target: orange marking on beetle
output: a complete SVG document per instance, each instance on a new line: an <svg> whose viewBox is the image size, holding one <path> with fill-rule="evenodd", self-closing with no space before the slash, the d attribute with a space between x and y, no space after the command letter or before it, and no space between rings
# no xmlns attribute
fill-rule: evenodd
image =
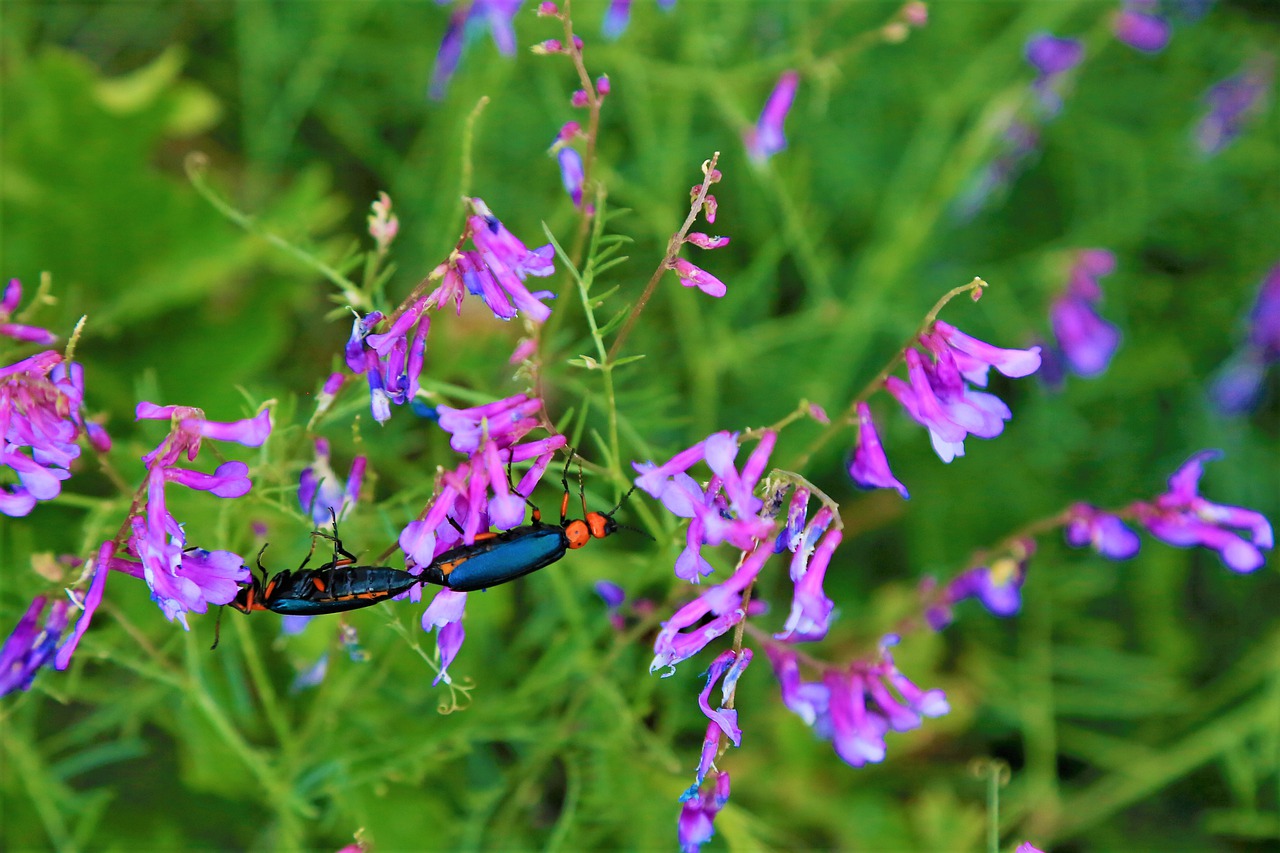
<svg viewBox="0 0 1280 853"><path fill-rule="evenodd" d="M447 576L462 563L465 562L465 559L461 559L442 564L437 567L443 575Z"/></svg>
<svg viewBox="0 0 1280 853"><path fill-rule="evenodd" d="M593 512L586 515L586 522L589 527L591 535L596 538L605 538L607 534L606 526L607 520L605 516L600 513Z"/></svg>
<svg viewBox="0 0 1280 853"><path fill-rule="evenodd" d="M323 580L317 576L312 579L312 583L316 590L322 593L326 591L326 586Z"/></svg>

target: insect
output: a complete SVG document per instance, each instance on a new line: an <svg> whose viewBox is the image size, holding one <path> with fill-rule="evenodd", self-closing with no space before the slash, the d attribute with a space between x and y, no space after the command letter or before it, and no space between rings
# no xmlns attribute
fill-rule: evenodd
<svg viewBox="0 0 1280 853"><path fill-rule="evenodd" d="M457 546L439 555L417 576L419 580L459 591L475 591L508 582L557 562L570 550L581 548L593 538L603 539L621 529L635 530L615 521L613 516L634 490L634 485L612 510L606 513L587 511L584 491L579 483L584 518L569 520L567 516L570 494L566 473L573 457L571 453L561 480L564 490L559 524L542 522L540 510L531 504L533 523L505 531L478 534L473 544Z"/></svg>
<svg viewBox="0 0 1280 853"><path fill-rule="evenodd" d="M331 540L334 545L333 559L318 568L306 570L310 552L297 571L283 570L266 582L266 569L262 566L261 558L266 546L258 554L257 565L262 577L251 574L249 584L239 590L235 598L228 605L239 611L248 614L256 610L269 610L285 615L299 615L308 616L344 612L370 606L408 591L423 579L406 571L389 567L356 566L357 557L346 550L338 537L335 518L332 535L319 530L313 533L313 540L318 537ZM217 647L220 630L220 613L213 648Z"/></svg>

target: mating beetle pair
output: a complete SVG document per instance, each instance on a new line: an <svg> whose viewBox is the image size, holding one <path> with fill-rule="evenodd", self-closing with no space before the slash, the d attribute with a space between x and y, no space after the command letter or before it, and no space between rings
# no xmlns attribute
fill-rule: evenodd
<svg viewBox="0 0 1280 853"><path fill-rule="evenodd" d="M550 565L595 538L605 538L622 527L612 517L635 489L629 490L612 510L606 513L587 511L584 492L579 482L584 518L570 520L567 516L570 493L566 477L572 454L562 475L563 494L559 524L542 521L540 510L532 504L532 523L506 531L479 533L471 545L462 544L439 555L418 574L396 568L356 565L357 557L346 550L338 537L335 517L332 534L316 530L313 537L321 537L334 542L333 559L316 569L305 570L310 554L296 571L284 570L267 581L260 551L257 564L262 576L253 575L229 605L246 614L256 610L269 610L286 615L321 615L363 608L399 595L420 583L430 583L458 591L472 591L502 584Z"/></svg>

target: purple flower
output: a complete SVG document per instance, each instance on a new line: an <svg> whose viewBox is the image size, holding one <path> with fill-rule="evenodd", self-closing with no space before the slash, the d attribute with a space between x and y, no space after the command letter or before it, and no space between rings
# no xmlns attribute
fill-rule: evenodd
<svg viewBox="0 0 1280 853"><path fill-rule="evenodd" d="M459 63L468 36L476 32L489 31L500 53L505 56L515 55L516 41L512 22L523 0L474 0L460 6L451 14L449 23L439 47L428 93L432 100L442 100L447 86Z"/></svg>
<svg viewBox="0 0 1280 853"><path fill-rule="evenodd" d="M1140 540L1137 534L1118 517L1083 503L1077 503L1070 508L1068 521L1064 530L1067 543L1073 547L1091 547L1099 554L1113 560L1126 560L1136 556L1140 548Z"/></svg>
<svg viewBox="0 0 1280 853"><path fill-rule="evenodd" d="M602 25L602 32L607 39L612 40L619 38L625 31L629 24L631 7L633 0L610 0L610 4L606 12ZM658 5L664 12L669 10L675 5L675 0L658 0Z"/></svg>
<svg viewBox="0 0 1280 853"><path fill-rule="evenodd" d="M1113 32L1117 39L1143 52L1154 53L1161 51L1168 43L1172 31L1167 20L1156 12L1156 0L1125 0L1124 6L1116 15L1113 21Z"/></svg>
<svg viewBox="0 0 1280 853"><path fill-rule="evenodd" d="M115 549L114 541L108 540L101 546L96 559L88 569L92 574L89 588L82 598L78 595L75 597L82 610L72 633L59 648L55 662L55 669L64 670L69 666L71 658L79 642L90 625L97 608L101 602ZM4 671L0 667L0 675Z"/></svg>
<svg viewBox="0 0 1280 853"><path fill-rule="evenodd" d="M797 72L790 70L783 72L768 99L755 126L744 132L744 141L749 155L758 163L763 163L775 154L785 150L787 143L783 127L786 118L791 108L798 85L799 76Z"/></svg>
<svg viewBox="0 0 1280 853"><path fill-rule="evenodd" d="M431 322L424 312L431 303L430 296L423 296L409 305L395 317L386 331L379 333L372 332L384 318L380 311L356 317L350 337L345 349L345 361L355 374L365 374L370 391L372 414L377 422L383 423L390 418L390 404L402 405L414 399L418 393L420 376L424 363L427 336ZM332 375L326 383L326 389L335 382Z"/></svg>
<svg viewBox="0 0 1280 853"><path fill-rule="evenodd" d="M269 410L265 409L253 418L230 422L207 421L200 408L173 405L164 406L142 401L136 408L136 419L168 419L172 422L170 432L157 448L141 458L148 467L173 465L184 453L189 461L195 459L204 438L236 442L248 447L260 447L270 434L272 426Z"/></svg>
<svg viewBox="0 0 1280 853"><path fill-rule="evenodd" d="M523 283L527 276L546 277L554 272L554 250L550 243L532 251L511 234L479 197L470 200L474 214L468 218L463 240L469 236L476 247L475 251L455 250L448 261L435 269L429 277L441 279L440 285L427 296L427 304L441 309L452 300L459 314L465 293L479 295L498 319L511 320L520 310L536 322L545 322L551 310L539 300L555 297L550 291L528 292Z"/></svg>
<svg viewBox="0 0 1280 853"><path fill-rule="evenodd" d="M329 656L327 652L320 655L314 664L309 667L299 670L289 688L291 693L298 693L302 691L319 685L324 679L327 673L329 662Z"/></svg>
<svg viewBox="0 0 1280 853"><path fill-rule="evenodd" d="M905 486L895 478L890 469L867 404L860 401L856 408L858 417L859 429L858 439L848 468L849 474L855 484L862 489L895 488L904 499L909 499L909 494Z"/></svg>
<svg viewBox="0 0 1280 853"><path fill-rule="evenodd" d="M1121 337L1118 328L1100 317L1093 307L1102 296L1098 278L1112 272L1115 267L1114 253L1103 249L1080 250L1070 271L1067 285L1050 307L1050 319L1057 345L1068 366L1077 374L1086 377L1096 376L1106 370L1120 342Z"/></svg>
<svg viewBox="0 0 1280 853"><path fill-rule="evenodd" d="M62 634L67 625L68 601L61 599L54 601L46 618L44 614L48 599L42 595L36 597L0 650L0 696L19 690L29 690L38 669L54 661Z"/></svg>
<svg viewBox="0 0 1280 853"><path fill-rule="evenodd" d="M1210 395L1220 412L1229 415L1236 415L1249 411L1257 403L1265 376L1270 365L1280 360L1280 263L1265 276L1249 318L1249 333L1245 345L1221 368L1210 389Z"/></svg>
<svg viewBox="0 0 1280 853"><path fill-rule="evenodd" d="M455 658L465 639L465 630L462 623L468 593L444 589L438 591L422 617L422 626L424 631L429 632L435 627L440 629L437 635L437 653L439 661L439 671L433 682L433 687L442 681L446 684L451 684L452 680L448 674L448 668Z"/></svg>
<svg viewBox="0 0 1280 853"><path fill-rule="evenodd" d="M723 297L727 291L726 285L716 277L684 258L676 258L673 263L673 268L683 286L688 287L696 287L708 295L717 298Z"/></svg>
<svg viewBox="0 0 1280 853"><path fill-rule="evenodd" d="M1043 851L1033 845L1029 842L1023 842L1015 849L1014 853L1045 853Z"/></svg>
<svg viewBox="0 0 1280 853"><path fill-rule="evenodd" d="M776 440L776 434L767 430L740 473L733 467L739 445L735 434L720 432L678 454L660 468L649 462L632 464L638 473L635 485L661 501L675 516L693 519L686 533L687 546L676 562L676 576L695 582L712 571L701 555L701 547L727 541L744 551L752 550L757 540L772 539L775 524L771 518L757 515L763 503L752 493L764 471L764 466ZM715 476L705 490L684 472L703 459Z"/></svg>
<svg viewBox="0 0 1280 853"><path fill-rule="evenodd" d="M575 207L581 207L582 203L584 174L582 158L577 150L569 147L562 147L558 153L558 157L564 189L569 195Z"/></svg>
<svg viewBox="0 0 1280 853"><path fill-rule="evenodd" d="M302 510L310 515L316 527L323 527L335 520L342 520L358 498L367 465L367 458L362 455L354 456L344 489L330 465L330 448L327 439L317 438L315 442L316 461L301 472L298 495Z"/></svg>
<svg viewBox="0 0 1280 853"><path fill-rule="evenodd" d="M83 436L101 453L109 449L112 442L101 426L85 419L82 410L84 395L83 368L77 364L64 364L60 353L45 351L0 369L0 466L11 468L19 483L0 488L0 512L10 516L23 516L31 512L37 500L50 500L60 494L61 482L71 476L69 468L81 451L77 441Z"/></svg>
<svg viewBox="0 0 1280 853"><path fill-rule="evenodd" d="M1026 578L1026 564L1035 547L1035 540L1022 540L1013 546L1010 553L992 561L989 566L979 566L963 571L939 591L931 580L921 586L929 603L926 609L926 618L931 628L940 631L952 622L952 607L961 601L975 597L989 613L1002 618L1013 616L1019 611L1021 603L1021 588Z"/></svg>
<svg viewBox="0 0 1280 853"><path fill-rule="evenodd" d="M189 631L186 612L206 613L209 604L222 605L234 600L240 585L251 578L242 558L233 552L187 548L184 529L167 509L165 485L173 483L229 499L247 494L251 486L244 463L234 461L221 464L213 474L175 467L181 456L194 461L204 438L233 441L252 447L263 445L271 431L270 411L264 410L254 418L228 423L208 421L200 409L182 406L160 406L142 401L135 415L140 419L169 419L172 427L163 442L143 458L148 468L145 516L133 515L128 522L132 532L125 557L111 558L112 568L144 578L156 603L171 621L177 620Z"/></svg>
<svg viewBox="0 0 1280 853"><path fill-rule="evenodd" d="M908 349L904 354L911 384L891 375L885 382L885 387L903 406L911 417L929 430L934 449L945 463L964 454L963 440L970 433L982 438L993 438L1003 431L1003 421L1012 417L1009 408L995 396L973 390L966 381L985 388L989 366L994 366L1007 376L1020 377L1035 371L1040 365L1039 347L1023 350L1000 349L968 336L942 321L936 321L933 334L922 335L920 341L935 359L927 364L916 349Z"/></svg>
<svg viewBox="0 0 1280 853"><path fill-rule="evenodd" d="M736 747L741 745L741 731L738 727L736 710L731 707L738 680L752 659L752 650L743 648L740 655L730 648L715 659L706 673L707 682L698 699L699 705L704 714L732 743ZM723 676L724 680L722 691L722 699L718 708L714 710L710 707L710 695L716 684Z"/></svg>
<svg viewBox="0 0 1280 853"><path fill-rule="evenodd" d="M717 776L714 786L683 800L684 804L678 822L678 838L682 853L698 853L702 846L714 836L714 818L728 801L730 794L730 778L727 772L720 771Z"/></svg>
<svg viewBox="0 0 1280 853"><path fill-rule="evenodd" d="M794 642L820 640L826 636L834 606L833 601L826 596L823 587L826 571L833 553L843 539L840 530L826 530L833 514L829 507L823 507L814 517L804 534L800 537L791 562L790 576L794 584L794 594L791 610L782 632L775 635L776 639Z"/></svg>
<svg viewBox="0 0 1280 853"><path fill-rule="evenodd" d="M800 675L797 654L792 650L769 646L766 650L780 684L784 704L810 726L819 738L830 741L840 757L854 768L882 761L886 754L885 734L889 731L905 731L918 727L924 717L937 717L949 713L949 706L941 690L921 690L898 670L888 648L899 640L890 634L883 640L877 657L869 661L856 661L845 669L825 669L819 682L804 682Z"/></svg>
<svg viewBox="0 0 1280 853"><path fill-rule="evenodd" d="M1208 155L1216 154L1229 145L1241 132L1246 121L1259 112L1270 88L1274 69L1274 60L1268 55L1253 62L1243 71L1212 86L1203 97L1208 110L1195 129L1195 141L1201 151Z"/></svg>
<svg viewBox="0 0 1280 853"><path fill-rule="evenodd" d="M1258 512L1239 507L1211 503L1198 494L1199 481L1203 472L1203 462L1221 457L1221 451L1205 450L1192 455L1168 480L1169 490L1151 503L1138 503L1133 506L1139 521L1155 538L1177 547L1201 546L1214 550L1229 568L1240 573L1251 572L1261 567L1265 561L1262 551L1274 547L1273 530L1267 519ZM1248 532L1248 539L1238 534L1236 530Z"/></svg>
<svg viewBox="0 0 1280 853"><path fill-rule="evenodd" d="M15 278L9 281L0 300L0 335L21 342L47 346L51 345L57 340L57 336L43 328L17 323L11 323L10 319L15 311L22 295L22 288L19 280Z"/></svg>
<svg viewBox="0 0 1280 853"><path fill-rule="evenodd" d="M1030 37L1025 48L1025 57L1037 72L1037 77L1031 86L1047 116L1055 116L1062 108L1062 76L1079 64L1085 55L1083 43L1075 39L1057 37L1044 32Z"/></svg>

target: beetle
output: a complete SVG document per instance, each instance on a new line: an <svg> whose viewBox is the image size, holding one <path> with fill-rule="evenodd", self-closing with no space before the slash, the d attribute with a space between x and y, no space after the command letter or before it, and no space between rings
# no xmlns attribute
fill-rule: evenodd
<svg viewBox="0 0 1280 853"><path fill-rule="evenodd" d="M315 569L306 569L310 553L297 570L283 570L266 582L266 571L260 560L266 546L258 553L257 564L261 577L250 573L250 582L239 590L229 606L246 614L259 610L269 610L285 615L310 616L350 611L373 605L408 591L423 580L409 572L389 567L355 565L357 557L346 550L338 537L335 518L332 535L319 530L313 533L313 551L315 537L330 539L334 544L334 559ZM217 647L220 628L221 610L213 647Z"/></svg>
<svg viewBox="0 0 1280 853"><path fill-rule="evenodd" d="M464 592L484 589L511 581L559 561L568 551L581 548L594 538L602 539L621 529L635 530L615 521L613 517L635 489L634 485L610 512L588 512L580 479L583 518L570 520L567 516L570 493L566 474L574 455L571 451L561 479L564 490L559 524L542 521L540 509L532 505L532 523L505 531L479 533L473 543L460 545L438 555L417 577L421 581Z"/></svg>

